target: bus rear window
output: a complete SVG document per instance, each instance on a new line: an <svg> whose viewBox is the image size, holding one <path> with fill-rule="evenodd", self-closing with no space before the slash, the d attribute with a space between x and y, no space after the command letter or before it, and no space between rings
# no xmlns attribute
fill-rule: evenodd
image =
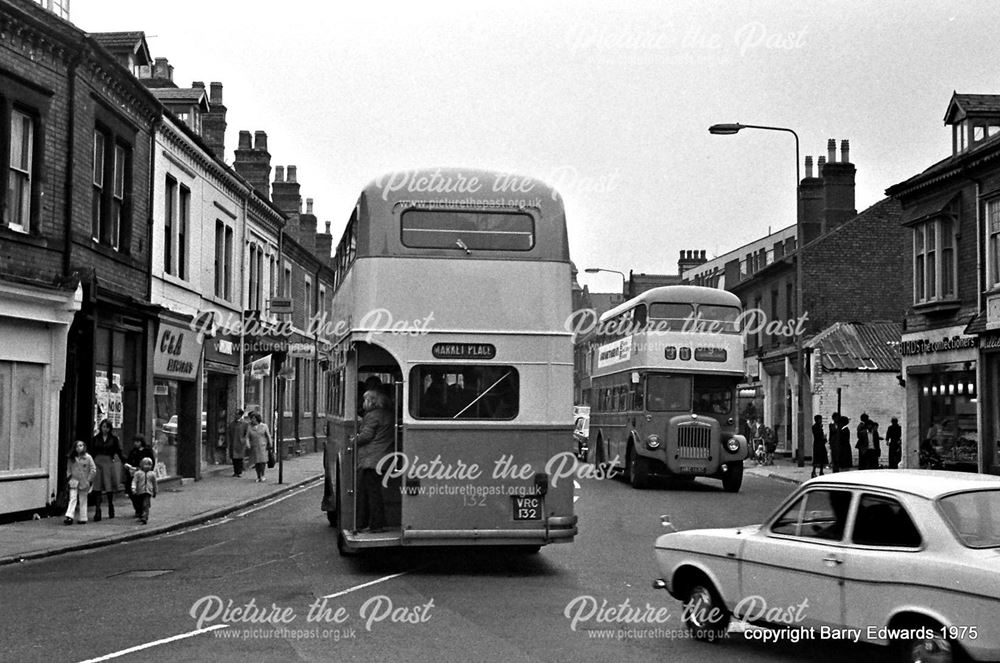
<svg viewBox="0 0 1000 663"><path fill-rule="evenodd" d="M651 328L656 331L678 331L683 329L687 320L693 317L694 311L692 305L685 303L672 303L654 302L649 305L648 316L651 321Z"/></svg>
<svg viewBox="0 0 1000 663"><path fill-rule="evenodd" d="M646 409L650 411L689 411L691 406L691 379L687 377L677 377L665 375L649 375L647 379L646 400Z"/></svg>
<svg viewBox="0 0 1000 663"><path fill-rule="evenodd" d="M517 416L519 408L519 377L516 369L510 366L474 365L448 365L436 364L415 366L411 371L409 385L409 408L411 416L418 419L503 420L511 420Z"/></svg>
<svg viewBox="0 0 1000 663"><path fill-rule="evenodd" d="M697 319L701 322L707 323L706 329L712 330L716 330L722 333L739 333L738 323L741 313L740 308L735 306L713 305L702 304L698 306ZM714 327L712 323L719 323Z"/></svg>
<svg viewBox="0 0 1000 663"><path fill-rule="evenodd" d="M411 209L403 212L401 220L402 244L411 248L441 248L463 250L494 250L527 251L534 247L534 221L530 215L522 213Z"/></svg>

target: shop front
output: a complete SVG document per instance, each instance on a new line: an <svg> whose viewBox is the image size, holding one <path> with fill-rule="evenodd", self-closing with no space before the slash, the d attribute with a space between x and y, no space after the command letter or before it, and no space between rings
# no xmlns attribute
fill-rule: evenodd
<svg viewBox="0 0 1000 663"><path fill-rule="evenodd" d="M199 447L206 424L202 406L203 398L198 386L202 377L202 345L200 335L181 320L160 319L153 356L154 390L154 410L152 424L154 447L157 459L156 472L159 477L200 477Z"/></svg>
<svg viewBox="0 0 1000 663"><path fill-rule="evenodd" d="M984 398L980 400L981 407L983 434L981 438L983 442L980 451L980 472L1000 475L1000 330L991 330L979 336L979 359L981 368L982 388Z"/></svg>
<svg viewBox="0 0 1000 663"><path fill-rule="evenodd" d="M202 464L228 464L228 444L226 432L230 421L239 405L239 338L231 336L220 336L204 340L204 380L203 384L204 422L205 433L202 438Z"/></svg>
<svg viewBox="0 0 1000 663"><path fill-rule="evenodd" d="M0 375L0 514L42 508L54 501L64 468L59 445L60 394L65 378L68 329L76 312L81 306L81 289L63 290L0 282Z"/></svg>
<svg viewBox="0 0 1000 663"><path fill-rule="evenodd" d="M906 383L906 414L904 432L903 467L914 468L923 466L949 470L978 472L980 464L980 439L978 419L979 389L977 382L977 336L965 334L965 326L961 325L914 333L902 334L900 352Z"/></svg>

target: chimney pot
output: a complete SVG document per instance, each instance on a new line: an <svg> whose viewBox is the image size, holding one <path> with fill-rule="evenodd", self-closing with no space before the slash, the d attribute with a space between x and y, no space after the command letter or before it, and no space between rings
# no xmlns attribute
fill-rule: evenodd
<svg viewBox="0 0 1000 663"><path fill-rule="evenodd" d="M827 163L836 163L836 142L834 138L830 138L827 145L828 151Z"/></svg>
<svg viewBox="0 0 1000 663"><path fill-rule="evenodd" d="M313 202L314 202L312 198L307 198L306 201L306 214L313 214Z"/></svg>
<svg viewBox="0 0 1000 663"><path fill-rule="evenodd" d="M275 177L274 182L283 182L285 177L284 170L284 166L275 166Z"/></svg>
<svg viewBox="0 0 1000 663"><path fill-rule="evenodd" d="M215 104L222 104L223 100L223 86L221 82L210 82L210 103Z"/></svg>
<svg viewBox="0 0 1000 663"><path fill-rule="evenodd" d="M266 132L260 130L254 131L254 149L260 151L267 151L267 136Z"/></svg>
<svg viewBox="0 0 1000 663"><path fill-rule="evenodd" d="M827 161L825 156L821 156L818 158L817 175L822 177L824 167Z"/></svg>
<svg viewBox="0 0 1000 663"><path fill-rule="evenodd" d="M331 222L326 220L325 225L325 234L331 234Z"/></svg>
<svg viewBox="0 0 1000 663"><path fill-rule="evenodd" d="M806 170L805 178L813 178L813 160L812 156L805 156L805 172Z"/></svg>
<svg viewBox="0 0 1000 663"><path fill-rule="evenodd" d="M245 130L241 130L239 133L238 149L244 150L248 150L252 149L251 144L251 135L250 131Z"/></svg>
<svg viewBox="0 0 1000 663"><path fill-rule="evenodd" d="M849 140L845 139L841 141L841 162L846 163L850 163L849 152Z"/></svg>
<svg viewBox="0 0 1000 663"><path fill-rule="evenodd" d="M287 167L286 182L293 183L297 182L297 166L293 165L289 165Z"/></svg>
<svg viewBox="0 0 1000 663"><path fill-rule="evenodd" d="M706 255L706 250L701 250L700 255L700 259L703 260L707 260Z"/></svg>

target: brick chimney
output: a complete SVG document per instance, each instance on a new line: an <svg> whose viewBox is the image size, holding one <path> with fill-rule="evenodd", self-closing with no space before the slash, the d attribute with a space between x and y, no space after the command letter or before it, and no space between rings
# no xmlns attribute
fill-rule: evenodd
<svg viewBox="0 0 1000 663"><path fill-rule="evenodd" d="M691 269L707 262L705 250L681 250L678 262L678 274L683 276L685 272Z"/></svg>
<svg viewBox="0 0 1000 663"><path fill-rule="evenodd" d="M823 228L824 233L833 230L857 215L855 196L855 182L856 168L849 160L849 143L846 139L841 141L841 159L836 161L836 142L833 138L828 143L828 158L822 174L824 195L825 224Z"/></svg>
<svg viewBox="0 0 1000 663"><path fill-rule="evenodd" d="M210 111L204 114L202 118L202 137L218 158L225 160L225 134L227 127L226 117L227 109L223 102L223 87L221 82L211 82L209 96Z"/></svg>
<svg viewBox="0 0 1000 663"><path fill-rule="evenodd" d="M256 190L266 198L270 199L270 188L269 184L271 169L270 161L271 156L267 150L267 137L264 131L256 131L254 135L254 145L251 147L251 136L250 131L239 131L239 142L238 147L235 151L233 166L237 173L247 179Z"/></svg>
<svg viewBox="0 0 1000 663"><path fill-rule="evenodd" d="M272 202L289 217L285 227L286 234L292 237L298 243L302 245L300 225L301 206L300 185L296 180L297 176L297 169L295 165L290 165L285 168L285 177L280 179L276 177L281 173L281 167L276 167L276 176L272 190Z"/></svg>
<svg viewBox="0 0 1000 663"><path fill-rule="evenodd" d="M803 236L802 241L803 245L815 239L822 233L825 220L824 215L824 199L823 180L819 177L813 177L813 156L805 156L805 176L799 184L798 220L801 225Z"/></svg>
<svg viewBox="0 0 1000 663"><path fill-rule="evenodd" d="M333 238L331 232L331 221L325 221L325 232L316 234L316 249L315 254L325 265L331 265L331 260L333 244Z"/></svg>
<svg viewBox="0 0 1000 663"><path fill-rule="evenodd" d="M317 246L316 242L317 218L313 213L313 198L306 198L306 211L299 216L299 243L312 254L316 255Z"/></svg>
<svg viewBox="0 0 1000 663"><path fill-rule="evenodd" d="M148 88L176 88L177 86L173 81L173 67L169 64L168 58L155 58L154 63L150 66L140 66L138 77L140 82Z"/></svg>

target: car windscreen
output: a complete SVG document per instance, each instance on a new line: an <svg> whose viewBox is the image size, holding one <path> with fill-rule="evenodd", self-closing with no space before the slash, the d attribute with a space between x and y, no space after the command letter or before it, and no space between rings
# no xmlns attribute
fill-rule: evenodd
<svg viewBox="0 0 1000 663"><path fill-rule="evenodd" d="M938 500L938 506L945 519L961 543L969 548L991 548L1000 547L1000 489L969 491L949 495Z"/></svg>

